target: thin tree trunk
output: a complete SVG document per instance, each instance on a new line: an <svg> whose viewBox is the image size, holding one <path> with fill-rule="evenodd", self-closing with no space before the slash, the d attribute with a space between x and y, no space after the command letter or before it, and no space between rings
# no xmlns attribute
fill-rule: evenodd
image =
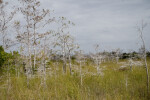
<svg viewBox="0 0 150 100"><path fill-rule="evenodd" d="M35 71L36 61L36 49L34 44L34 69Z"/></svg>
<svg viewBox="0 0 150 100"><path fill-rule="evenodd" d="M82 82L82 69L81 60L80 63L80 77L81 87L83 85Z"/></svg>
<svg viewBox="0 0 150 100"><path fill-rule="evenodd" d="M36 41L36 24L34 19L34 27L33 25L34 31L34 41L33 45L34 49L34 68L35 70L36 62L36 47L35 49ZM35 16L35 10L34 12L34 18Z"/></svg>
<svg viewBox="0 0 150 100"><path fill-rule="evenodd" d="M145 56L145 64L147 77L147 92L149 96L149 73L147 65L147 60Z"/></svg>
<svg viewBox="0 0 150 100"><path fill-rule="evenodd" d="M70 54L69 52L69 65L70 71L70 75L72 75L72 67Z"/></svg>
<svg viewBox="0 0 150 100"><path fill-rule="evenodd" d="M63 53L63 73L66 73L66 53L65 48L65 44L64 42Z"/></svg>
<svg viewBox="0 0 150 100"><path fill-rule="evenodd" d="M29 73L30 75L32 71L30 70L32 70L32 66L31 53L30 41L30 37L29 24L30 24L29 21L29 16L27 14L27 20L26 18L27 22L27 26L28 40L28 62L29 66L26 67L28 67L26 71L27 77L27 86L29 89Z"/></svg>
<svg viewBox="0 0 150 100"><path fill-rule="evenodd" d="M140 36L143 44L144 54L144 58L146 71L147 77L147 93L149 96L149 73L147 63L146 53L145 42L143 38L143 32L142 34L143 29L142 27L141 35L142 36Z"/></svg>
<svg viewBox="0 0 150 100"><path fill-rule="evenodd" d="M4 23L3 21L2 32L2 36L3 34L2 38L3 40L2 39L4 51L6 49L5 42L5 29L6 21L4 16L3 15L3 19Z"/></svg>
<svg viewBox="0 0 150 100"><path fill-rule="evenodd" d="M97 69L97 74L99 74L99 62L97 57L96 57Z"/></svg>
<svg viewBox="0 0 150 100"><path fill-rule="evenodd" d="M46 38L45 36L44 43L44 79L43 77L44 85L45 89L46 87L46 59L45 55L46 57L46 52L45 54L46 50L46 46L45 48L46 45L45 41L46 43Z"/></svg>

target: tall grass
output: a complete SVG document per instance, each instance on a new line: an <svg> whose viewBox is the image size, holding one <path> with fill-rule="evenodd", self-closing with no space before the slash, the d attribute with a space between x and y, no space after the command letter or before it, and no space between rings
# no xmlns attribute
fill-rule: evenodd
<svg viewBox="0 0 150 100"><path fill-rule="evenodd" d="M24 74L21 74L18 78L13 71L11 74L9 82L8 83L7 76L8 75L3 74L0 80L0 100L147 100L150 95L150 94L148 95L146 91L146 73L143 65L138 67L136 66L133 67L133 71L126 69L128 70L119 70L119 65L115 63L111 62L109 62L101 64L101 67L107 66L103 69L103 73L102 75L96 74L89 74L92 73L97 73L96 69L92 63L87 65L83 65L83 85L80 84L80 73L74 70L74 74L73 75L69 75L69 71L67 74L62 74L61 69L61 63L58 67L57 65L58 71L57 73L53 73L54 68L53 67L55 66L48 66L52 68L52 71L46 73L52 73L51 75L47 74L46 79L46 86L42 84L41 83L42 79L43 78L36 75L30 79L28 88L26 82L26 78ZM148 60L149 66L150 64L150 60ZM91 73L86 73L87 71Z"/></svg>

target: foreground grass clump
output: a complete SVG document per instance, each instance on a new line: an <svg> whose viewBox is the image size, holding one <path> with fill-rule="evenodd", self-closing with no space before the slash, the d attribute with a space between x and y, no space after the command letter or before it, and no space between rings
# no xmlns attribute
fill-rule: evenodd
<svg viewBox="0 0 150 100"><path fill-rule="evenodd" d="M92 66L85 65L83 68L83 82L81 86L80 73L79 73L75 71L73 75L69 75L69 71L67 74L62 74L61 71L57 73L51 75L47 74L46 79L46 83L44 84L42 83L43 79L42 77L36 75L30 78L29 82L29 86L27 86L26 81L26 77L23 73L18 77L14 74L16 73L11 73L9 80L8 79L5 74L2 75L0 85L0 99L3 100L56 100L113 100L148 100L148 96L149 96L146 91L146 73L144 67L142 66L136 67L138 66L133 66L133 70L119 70L119 65L115 63L111 62L107 63L103 63L101 67L106 66L102 71L104 73L100 75L98 74L93 74L85 73L88 68L88 72L92 73L96 73L96 70L93 70ZM61 70L61 66L57 67ZM46 72L49 73L51 72Z"/></svg>

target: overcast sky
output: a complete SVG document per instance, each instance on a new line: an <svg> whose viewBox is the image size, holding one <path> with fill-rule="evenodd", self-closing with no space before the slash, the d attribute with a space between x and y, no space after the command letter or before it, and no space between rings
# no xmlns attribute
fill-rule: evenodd
<svg viewBox="0 0 150 100"><path fill-rule="evenodd" d="M75 23L75 26L72 28L70 33L75 37L77 43L79 43L81 48L87 52L91 52L94 50L93 48L95 44L99 44L102 50L111 50L116 48L120 48L125 50L126 51L131 49L136 50L140 47L140 40L138 32L136 28L136 24L140 25L141 20L143 20L148 23L148 25L145 29L144 34L144 36L146 43L147 48L150 49L150 0L40 0L42 6L49 9L54 10L54 16L63 16L72 21ZM14 4L16 0L7 0Z"/></svg>

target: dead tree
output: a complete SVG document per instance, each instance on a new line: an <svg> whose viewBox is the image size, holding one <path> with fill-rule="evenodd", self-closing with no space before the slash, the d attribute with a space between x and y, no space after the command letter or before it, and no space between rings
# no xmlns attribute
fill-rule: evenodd
<svg viewBox="0 0 150 100"><path fill-rule="evenodd" d="M58 21L59 25L60 23L60 28L58 30L57 36L57 40L55 44L55 46L57 46L61 48L61 53L63 57L63 73L66 73L67 57L67 48L68 50L67 45L70 46L68 44L70 40L69 40L71 35L70 35L68 30L66 29L68 29L70 25L75 25L70 21L69 21L65 18L64 17L60 17L60 19Z"/></svg>
<svg viewBox="0 0 150 100"><path fill-rule="evenodd" d="M16 12L16 10L12 11L14 12L9 13L5 10L8 4L8 2L4 2L0 1L0 33L2 40L3 47L4 49L8 48L10 43L8 43L12 41L7 37L8 35L8 33L7 32L10 25L10 23L14 17L14 16Z"/></svg>
<svg viewBox="0 0 150 100"><path fill-rule="evenodd" d="M120 48L116 49L115 53L116 51L116 62L118 65L119 59L120 49L118 49Z"/></svg>
<svg viewBox="0 0 150 100"><path fill-rule="evenodd" d="M98 75L100 72L100 65L102 61L102 57L99 52L99 45L97 43L95 46L95 55L92 56L93 59L96 65Z"/></svg>
<svg viewBox="0 0 150 100"><path fill-rule="evenodd" d="M128 60L130 68L131 72L132 70L132 68L134 63L132 55L132 51L130 49L129 53L129 57Z"/></svg>
<svg viewBox="0 0 150 100"><path fill-rule="evenodd" d="M51 46L50 41L47 40L51 39L46 35L44 35L43 38L43 44L41 44L41 52L40 50L41 54L41 58L40 56L41 62L41 67L40 65L38 69L42 70L41 69L43 70L41 71L39 71L42 77L41 82L41 86L43 84L44 87L48 86L46 84L46 64L48 59L48 55L47 55L49 50L50 44Z"/></svg>
<svg viewBox="0 0 150 100"><path fill-rule="evenodd" d="M69 34L66 38L67 54L68 54L69 63L70 75L72 75L72 69L71 56L74 50L79 48L79 46L78 45L74 43L74 38L70 35Z"/></svg>
<svg viewBox="0 0 150 100"><path fill-rule="evenodd" d="M18 33L17 38L20 42L21 44L22 42L24 46L28 48L28 60L30 68L34 70L31 70L33 74L36 66L37 50L39 44L40 46L41 40L45 35L49 35L51 32L52 31L45 30L44 29L47 25L54 21L55 20L54 16L52 19L50 16L50 10L41 9L40 6L40 2L36 0L19 0L22 5L23 6L19 8L19 9L23 15L25 19L25 24L21 26L23 31L19 34ZM31 55L33 55L33 65L32 63L32 59ZM44 31L40 31L40 30L44 30Z"/></svg>
<svg viewBox="0 0 150 100"><path fill-rule="evenodd" d="M82 87L83 84L83 78L82 65L83 67L82 63L84 59L83 51L81 50L77 52L76 53L76 59L79 64L79 68L80 78L80 83Z"/></svg>
<svg viewBox="0 0 150 100"><path fill-rule="evenodd" d="M34 60L33 65L34 70L36 66L36 52L37 46L41 38L43 38L43 36L41 35L45 34L43 35L50 33L47 30L43 32L39 32L40 30L41 28L41 30L45 28L46 26L47 25L54 21L55 21L55 20L54 16L52 19L50 16L50 10L46 9L45 11L45 9L41 9L40 6L40 2L37 0L20 0L23 5L23 7L21 7L21 12L22 12L24 16L28 16L29 18L28 22L26 19L27 23L29 23L29 27L31 36L31 44L29 45L33 46L33 55L34 57L33 62Z"/></svg>
<svg viewBox="0 0 150 100"><path fill-rule="evenodd" d="M33 42L34 56L34 67L35 69L36 61L36 50L37 40L43 37L39 37L39 35L42 35L36 31L38 30L36 29L41 28L39 29L43 28L48 24L54 21L54 18L48 18L46 21L46 17L50 15L50 11L48 10L42 9L44 10L38 9L40 6L40 2L35 0L33 2L32 8L33 12L32 14L33 20L33 31L34 29L33 36L34 34L33 38ZM48 36L48 31L47 34ZM44 34L45 36L45 33Z"/></svg>
<svg viewBox="0 0 150 100"><path fill-rule="evenodd" d="M147 80L147 92L149 95L149 74L147 62L147 58L146 49L144 37L143 38L144 28L148 25L142 21L141 26L137 26L138 31L140 35L140 38L142 42L142 50L143 52L142 53L145 65L146 72L147 76L146 74Z"/></svg>

